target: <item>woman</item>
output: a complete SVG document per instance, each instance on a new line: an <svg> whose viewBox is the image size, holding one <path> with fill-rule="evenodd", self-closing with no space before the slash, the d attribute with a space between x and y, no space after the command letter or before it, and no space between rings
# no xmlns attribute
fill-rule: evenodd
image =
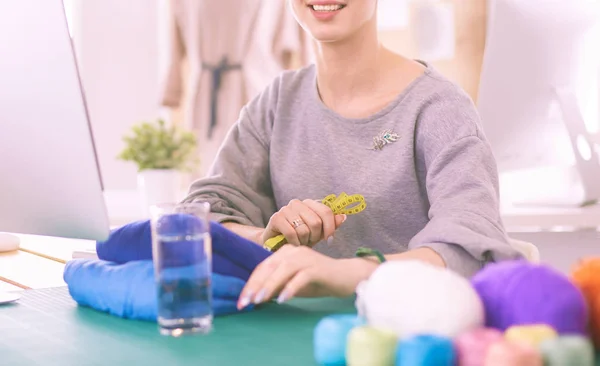
<svg viewBox="0 0 600 366"><path fill-rule="evenodd" d="M194 183L187 201L203 200L212 203L213 218L240 235L262 244L269 238L283 233L291 245L285 245L257 267L247 283L238 304L241 309L251 302L260 303L276 297L280 303L294 296L351 296L359 282L367 278L378 265L378 260L353 257L358 247L367 246L383 252L386 260L419 260L451 269L468 276L480 269L489 255L496 260L520 257L509 245L499 212L497 170L491 150L481 130L476 109L467 95L426 63L414 61L393 53L380 44L377 31L377 0L288 0L296 19L315 41L316 63L301 70L285 72L242 110L239 119L226 138L208 177ZM336 216L320 200L330 193L363 194L368 206L363 212L352 216Z"/></svg>

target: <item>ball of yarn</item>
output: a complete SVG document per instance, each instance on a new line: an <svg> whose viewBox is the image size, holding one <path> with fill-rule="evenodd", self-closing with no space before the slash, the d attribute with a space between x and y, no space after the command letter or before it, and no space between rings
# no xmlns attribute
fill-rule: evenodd
<svg viewBox="0 0 600 366"><path fill-rule="evenodd" d="M572 333L585 334L587 326L588 316L587 306L582 293L565 275L546 265L529 263L523 260L516 260L489 264L472 278L472 283L484 303L486 326L505 330L513 325L546 324L552 327L560 334Z"/></svg>
<svg viewBox="0 0 600 366"><path fill-rule="evenodd" d="M547 340L556 338L558 335L554 329L546 325L539 324L541 325L534 325L512 326L506 330L505 335L506 340L514 342L524 343L537 348L541 343Z"/></svg>
<svg viewBox="0 0 600 366"><path fill-rule="evenodd" d="M355 315L347 314L336 314L321 319L314 330L314 357L318 364L323 366L346 365L346 350L348 335L352 329L365 323L364 319Z"/></svg>
<svg viewBox="0 0 600 366"><path fill-rule="evenodd" d="M504 334L497 329L489 328L476 328L460 335L454 340L459 366L479 366L483 365L490 346L494 343L504 339Z"/></svg>
<svg viewBox="0 0 600 366"><path fill-rule="evenodd" d="M544 341L540 345L540 349L544 359L545 366L562 366L566 365L589 366L594 366L594 360L595 356L593 346L591 342L588 338L581 336L562 336Z"/></svg>
<svg viewBox="0 0 600 366"><path fill-rule="evenodd" d="M388 261L379 266L361 287L358 296L359 309L363 312L369 325L379 328L390 329L402 338L423 334L435 335L452 338L469 329L481 326L484 320L484 312L482 303L474 289L467 279L448 269L433 266L420 261Z"/></svg>
<svg viewBox="0 0 600 366"><path fill-rule="evenodd" d="M485 361L484 366L543 366L543 359L540 352L534 348L528 345L517 343L512 343L508 341L500 341L492 344L489 349Z"/></svg>
<svg viewBox="0 0 600 366"><path fill-rule="evenodd" d="M389 331L368 326L360 326L352 329L348 336L346 359L348 366L390 366L394 364L396 347L398 340L395 334Z"/></svg>
<svg viewBox="0 0 600 366"><path fill-rule="evenodd" d="M572 280L575 284L583 293L587 301L590 313L589 326L591 335L595 345L600 350L600 258L585 258L577 263L572 272Z"/></svg>
<svg viewBox="0 0 600 366"><path fill-rule="evenodd" d="M451 339L443 337L431 335L421 335L402 340L397 347L396 356L396 366L454 366L456 359L456 353Z"/></svg>

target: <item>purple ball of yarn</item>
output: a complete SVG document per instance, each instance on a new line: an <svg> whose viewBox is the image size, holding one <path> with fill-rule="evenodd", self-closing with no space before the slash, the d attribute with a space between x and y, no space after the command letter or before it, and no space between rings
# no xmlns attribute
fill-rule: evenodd
<svg viewBox="0 0 600 366"><path fill-rule="evenodd" d="M504 330L513 325L538 324L545 324L551 326L560 334L587 334L588 311L584 296L581 292L565 275L546 265L532 263L522 260L493 263L489 264L472 278L472 283L483 302L485 308L486 326Z"/></svg>

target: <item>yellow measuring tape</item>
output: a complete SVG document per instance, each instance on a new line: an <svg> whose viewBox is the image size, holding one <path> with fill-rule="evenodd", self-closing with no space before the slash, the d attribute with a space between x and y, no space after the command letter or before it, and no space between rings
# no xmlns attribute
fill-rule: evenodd
<svg viewBox="0 0 600 366"><path fill-rule="evenodd" d="M358 214L366 208L366 203L364 197L358 194L348 195L343 192L338 196L331 194L324 198L321 202L332 210L335 215L345 214L350 215ZM273 252L277 250L282 246L287 243L287 241L284 235L279 235L267 240L264 244L265 248Z"/></svg>

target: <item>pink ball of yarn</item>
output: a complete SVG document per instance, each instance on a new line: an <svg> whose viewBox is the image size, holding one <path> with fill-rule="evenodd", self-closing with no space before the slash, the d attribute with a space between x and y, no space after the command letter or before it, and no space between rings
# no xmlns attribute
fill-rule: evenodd
<svg viewBox="0 0 600 366"><path fill-rule="evenodd" d="M499 341L491 345L486 356L484 366L544 366L543 358L540 352L531 346L517 343L513 343L506 341Z"/></svg>
<svg viewBox="0 0 600 366"><path fill-rule="evenodd" d="M587 334L588 310L583 294L580 290L568 277L549 266L520 261L507 261L489 264L472 278L472 283L484 304L485 310L485 326L499 329L503 331L514 325L543 324L549 325L560 334L574 333L581 335Z"/></svg>
<svg viewBox="0 0 600 366"><path fill-rule="evenodd" d="M503 340L503 334L499 330L491 328L477 328L459 335L454 341L458 357L458 366L479 366L483 365L490 346L494 343Z"/></svg>

